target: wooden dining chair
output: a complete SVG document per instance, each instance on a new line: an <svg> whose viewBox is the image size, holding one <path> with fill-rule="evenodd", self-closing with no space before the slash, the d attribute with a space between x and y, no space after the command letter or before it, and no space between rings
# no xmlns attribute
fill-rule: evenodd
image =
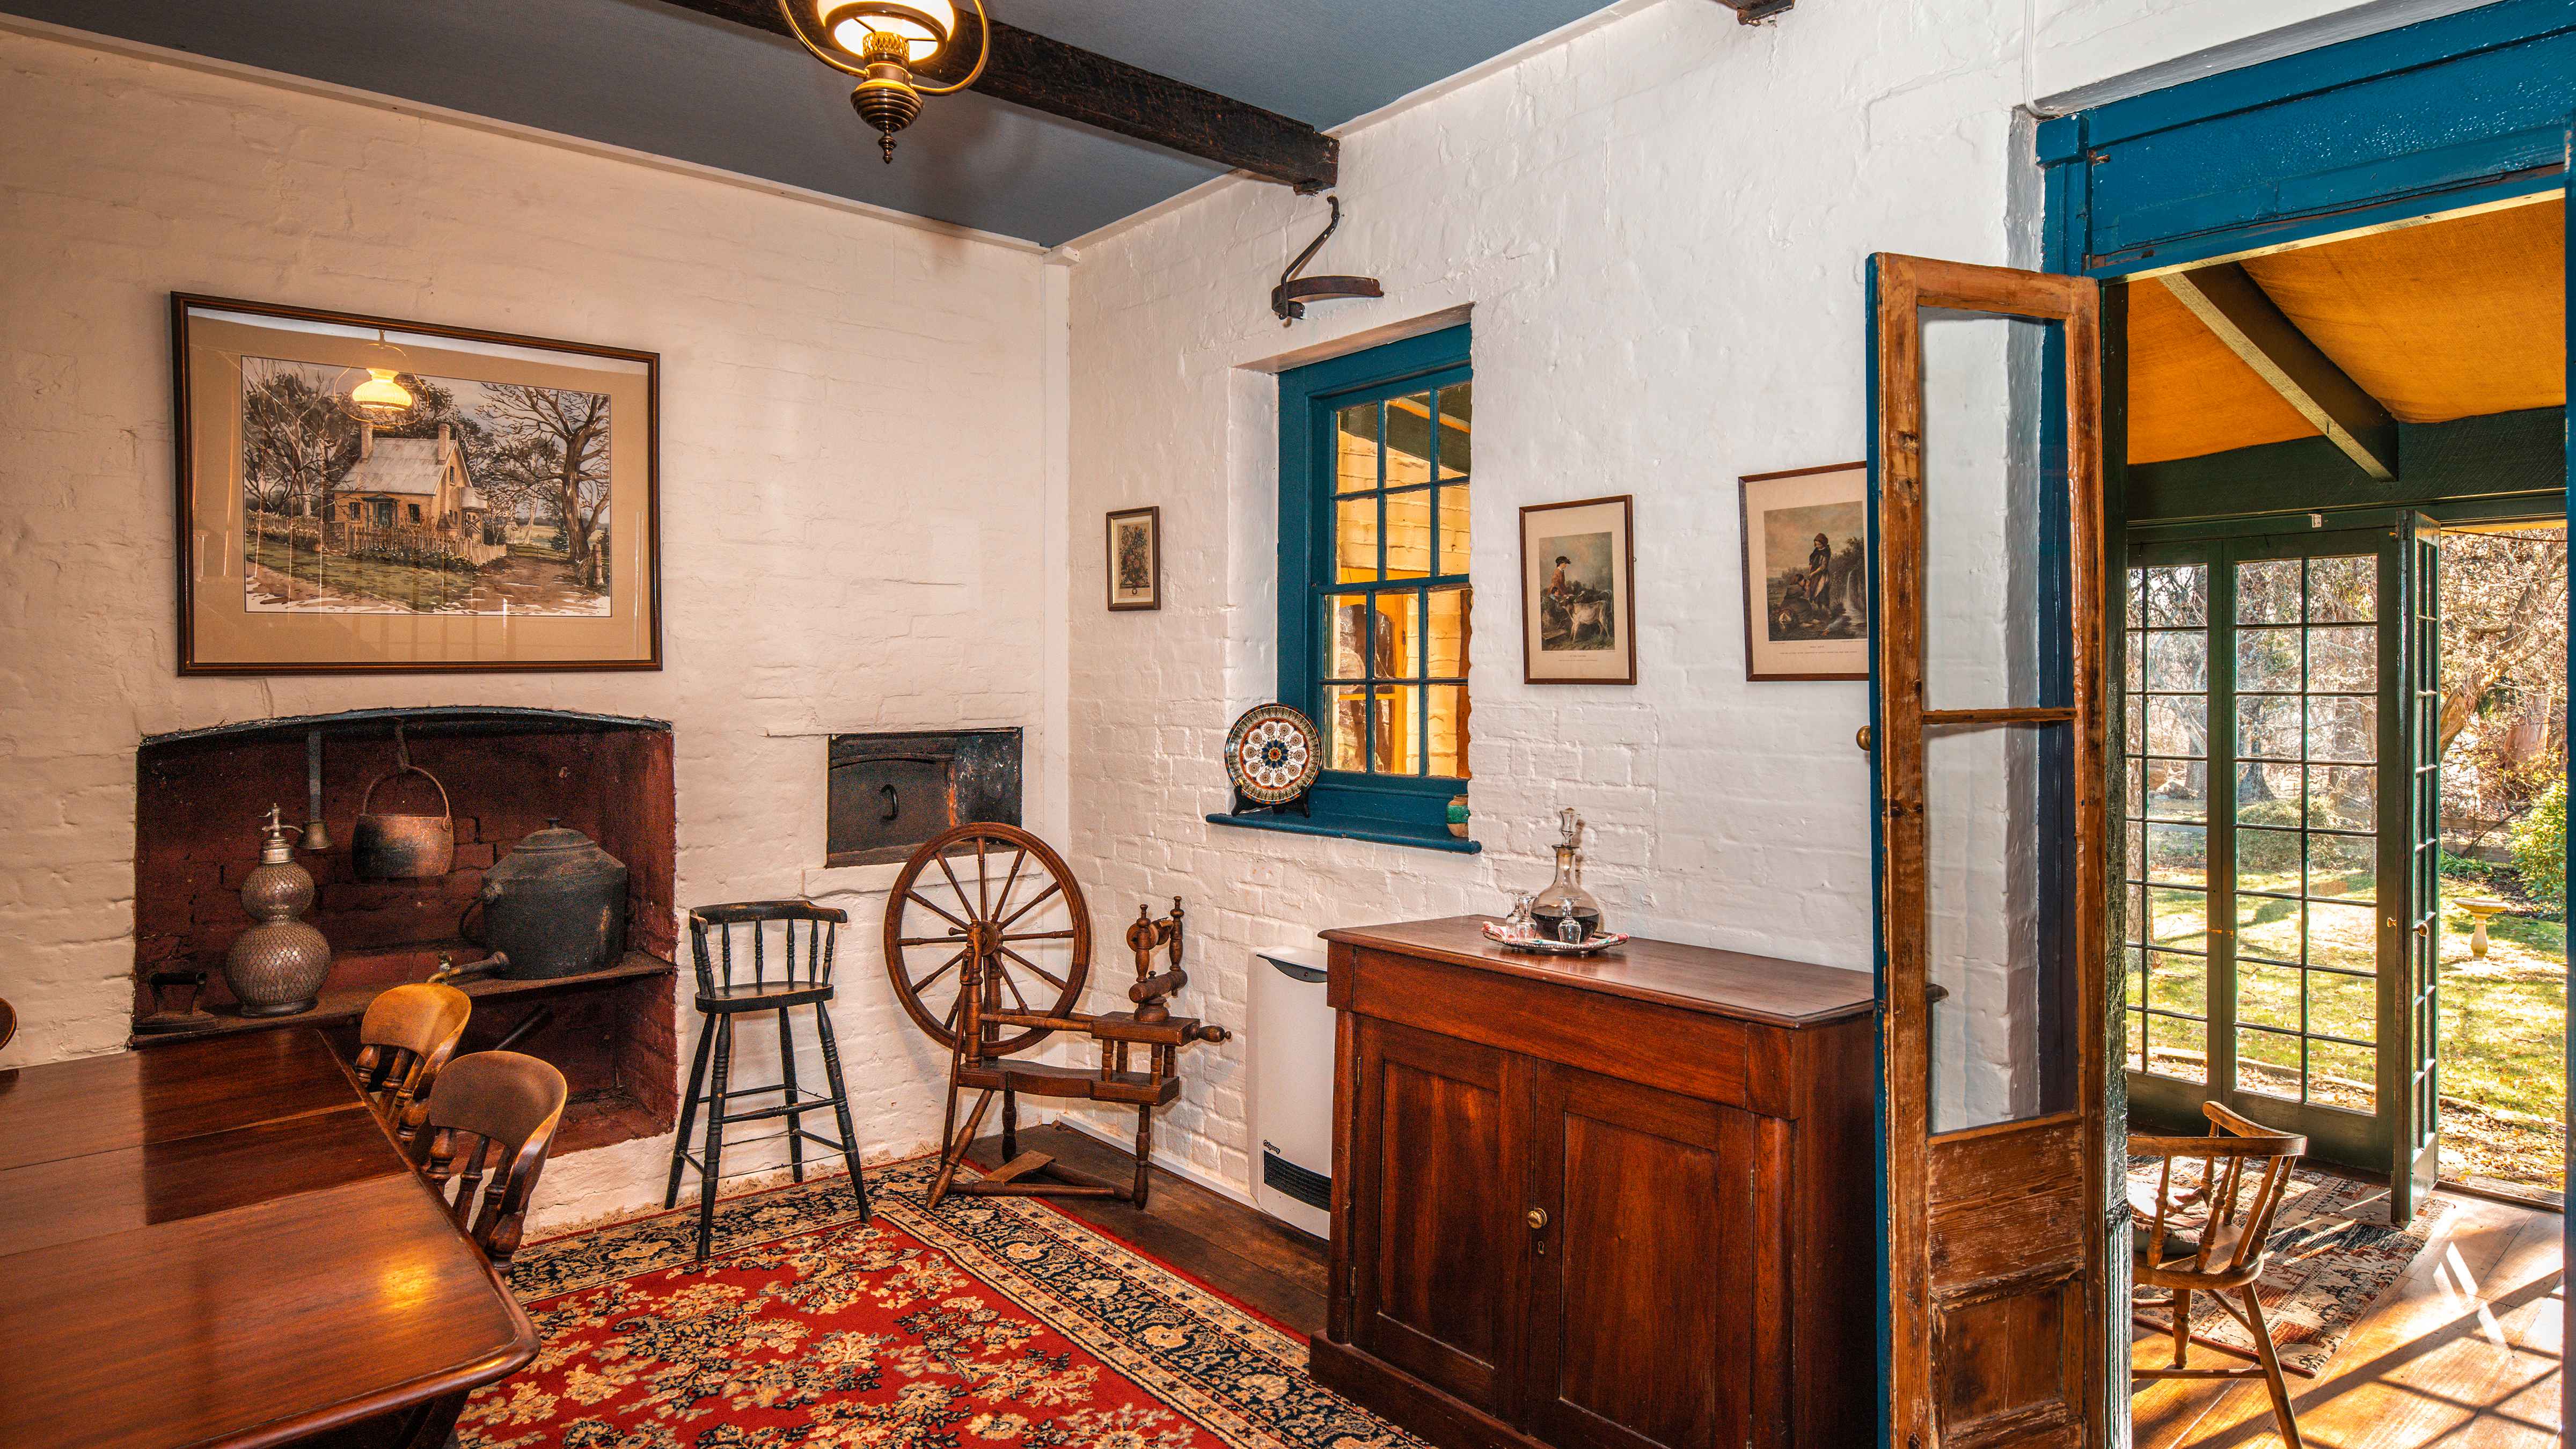
<svg viewBox="0 0 2576 1449"><path fill-rule="evenodd" d="M496 1266L506 1266L521 1242L527 1210L569 1093L562 1073L545 1061L515 1052L481 1052L458 1057L444 1068L428 1096L422 1123L407 1145L408 1156L450 1200L450 1211Z"/></svg>
<svg viewBox="0 0 2576 1449"><path fill-rule="evenodd" d="M2134 1280L2137 1287L2166 1289L2170 1321L2161 1324L2142 1314L2133 1316L2137 1325L2171 1334L2171 1365L2133 1368L2133 1380L2263 1378L2280 1435L2288 1449L2303 1448L2281 1365L2257 1295L2257 1283L2266 1265L2268 1240L2297 1158L2308 1150L2305 1136L2275 1132L2214 1102L2202 1106L2213 1127L2209 1137L2130 1136L2130 1156L2162 1158L2153 1217L2136 1227ZM2254 1352L2189 1331L2192 1297L2206 1291L2248 1332ZM2192 1343L2248 1363L2238 1368L2191 1368L2185 1363ZM2175 1164L2198 1159L2204 1164L2199 1184L2177 1191ZM2190 1232L2173 1225L2175 1213L2196 1203L2206 1204L2206 1218Z"/></svg>
<svg viewBox="0 0 2576 1449"><path fill-rule="evenodd" d="M427 1095L455 1049L473 1008L466 993L444 984L408 984L394 987L373 998L362 1019L359 1032L360 1048L353 1062L363 1093L398 1140L408 1140L418 1126Z"/></svg>

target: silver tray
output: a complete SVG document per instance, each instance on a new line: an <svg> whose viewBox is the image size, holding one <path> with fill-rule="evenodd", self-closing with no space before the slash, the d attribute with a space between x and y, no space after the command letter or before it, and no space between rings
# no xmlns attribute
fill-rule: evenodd
<svg viewBox="0 0 2576 1449"><path fill-rule="evenodd" d="M1565 956L1586 956L1598 954L1626 943L1630 938L1627 934L1614 932L1597 934L1580 943L1569 943L1545 936L1508 934L1499 922L1488 920L1482 927L1484 936L1507 949L1537 954Z"/></svg>

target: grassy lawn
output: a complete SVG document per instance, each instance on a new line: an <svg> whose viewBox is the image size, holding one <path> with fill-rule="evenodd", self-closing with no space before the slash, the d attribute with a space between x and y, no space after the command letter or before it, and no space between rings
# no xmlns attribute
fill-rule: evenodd
<svg viewBox="0 0 2576 1449"><path fill-rule="evenodd" d="M2489 923L2490 951L2483 959L2471 955L2472 924L2455 905L2445 911L2441 1001L2444 1176L2473 1175L2562 1191L2564 1187L2566 952L2564 924L2518 916L2499 916ZM2486 893L2478 882L2446 880L2446 901Z"/></svg>
<svg viewBox="0 0 2576 1449"><path fill-rule="evenodd" d="M276 535L258 538L246 552L254 563L321 592L359 596L422 612L436 612L451 608L475 590L476 576L471 570L442 568L321 554Z"/></svg>
<svg viewBox="0 0 2576 1449"><path fill-rule="evenodd" d="M2566 927L2531 913L2499 916L2490 921L2488 955L2472 955L2473 920L2456 901L2493 893L2485 880L2445 877L2441 1001L2444 1174L2564 1190ZM2376 910L2367 903L2367 868L2346 881L2318 875L2319 892L2347 898L2307 901L2307 961L2368 972L2375 968ZM2365 1041L2376 1038L2376 979L2318 972L2307 975L2308 1028ZM2310 1043L2310 1100L2367 1111L2373 1107L2374 1053L2368 1048ZM2301 971L2240 960L2237 1010L2240 1024L2300 1028ZM2235 925L2238 950L2251 955L2301 960L2300 902L2240 893ZM2158 948L2205 952L2209 939L2200 890L2149 886L2146 893ZM2240 1086L2297 1099L2298 1045L2296 1038L2245 1033L2239 1043ZM2201 956L2153 955L2145 989L2151 1006L2199 1015L2206 1010L2206 969ZM2207 1044L2189 1027L2162 1018L2153 1021L2157 1072L2193 1080L2203 1077ZM2298 892L2296 869L2277 874L2240 873L2241 890ZM2158 868L2166 880L2194 879L2173 860Z"/></svg>

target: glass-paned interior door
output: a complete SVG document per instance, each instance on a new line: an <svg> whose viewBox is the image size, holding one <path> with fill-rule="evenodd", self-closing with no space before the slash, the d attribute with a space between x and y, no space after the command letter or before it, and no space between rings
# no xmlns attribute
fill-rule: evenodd
<svg viewBox="0 0 2576 1449"><path fill-rule="evenodd" d="M2115 598L2103 572L2097 285L2082 279L1882 254L1871 259L1873 403L1870 488L1873 752L1882 987L1889 1444L2007 1449L2099 1442L2106 1372L2105 1085L2109 968L2105 613Z"/></svg>
<svg viewBox="0 0 2576 1449"><path fill-rule="evenodd" d="M2307 1133L2319 1154L2364 1165L2387 1162L2379 1076L2381 967L2395 946L2391 912L2404 897L2403 827L2391 832L2381 800L2382 763L2402 761L2401 736L2381 706L2403 636L2396 617L2395 557L2384 536L2337 536L2237 542L2223 577L2232 637L2221 672L2229 714L2232 790L2226 942L2218 957L2233 966L2221 995L2231 1022L2226 1101L2258 1120ZM2393 844L2399 869L2384 870Z"/></svg>
<svg viewBox="0 0 2576 1449"><path fill-rule="evenodd" d="M2436 868L2434 769L2412 679L2437 684L2429 651L2435 595L2406 568L2409 548L2393 530L2374 528L2136 546L2128 577L2124 1004L2133 1119L2171 1131L2200 1131L2198 1103L2213 1099L2266 1124L2307 1134L2315 1156L2404 1178L2417 1164L2413 1104L2421 1097L2430 1134L2429 1040L2416 1019L2431 1010L2433 932L2428 929Z"/></svg>

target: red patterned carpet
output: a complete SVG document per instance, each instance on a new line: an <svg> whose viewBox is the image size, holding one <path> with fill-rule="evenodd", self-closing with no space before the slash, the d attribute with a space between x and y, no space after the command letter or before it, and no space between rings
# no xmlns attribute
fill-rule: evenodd
<svg viewBox="0 0 2576 1449"><path fill-rule="evenodd" d="M716 1253L703 1270L691 1263L694 1217L685 1210L526 1248L512 1277L548 1345L530 1369L473 1397L458 1430L468 1449L717 1449L721 1446L918 1446L922 1449L1216 1449L1419 1449L1419 1442L1307 1378L1304 1341L1046 1205L1025 1200L952 1198L934 1215L919 1202L931 1163L923 1159L869 1171L877 1217L861 1227L845 1183L833 1178L720 1203Z"/></svg>

